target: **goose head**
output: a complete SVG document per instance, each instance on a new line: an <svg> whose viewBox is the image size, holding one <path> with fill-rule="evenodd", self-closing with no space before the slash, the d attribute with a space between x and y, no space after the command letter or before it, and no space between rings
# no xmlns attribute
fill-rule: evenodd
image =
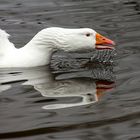
<svg viewBox="0 0 140 140"><path fill-rule="evenodd" d="M108 49L112 49L115 44L113 41L101 35L94 30L89 28L70 29L68 29L68 28L50 27L52 28L47 28L40 31L33 39L37 44L36 46L44 48L61 49L65 51L73 51L87 49L103 49L107 48ZM108 46L111 45L113 46Z"/></svg>

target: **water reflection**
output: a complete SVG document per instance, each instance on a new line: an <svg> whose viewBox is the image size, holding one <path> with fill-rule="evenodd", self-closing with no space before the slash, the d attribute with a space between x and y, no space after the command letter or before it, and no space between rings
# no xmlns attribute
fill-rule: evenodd
<svg viewBox="0 0 140 140"><path fill-rule="evenodd" d="M25 69L5 69L1 70L0 74L1 74L0 78L1 84L1 91L0 92L3 92L12 88L15 82L16 83L21 82L21 85L32 85L36 91L37 91L43 96L49 98L62 98L67 99L70 97L75 97L79 98L78 102L74 103L65 103L46 105L42 107L45 109L57 109L71 107L79 106L83 105L92 104L96 102L102 97L104 92L114 87L114 82L113 84L114 78L113 68L111 65L107 66L103 64L97 64L96 67L91 67L87 66L83 68L75 70L71 69L68 69L70 70L66 72L58 71L53 71L53 75L51 72L49 68L47 67L41 67Z"/></svg>

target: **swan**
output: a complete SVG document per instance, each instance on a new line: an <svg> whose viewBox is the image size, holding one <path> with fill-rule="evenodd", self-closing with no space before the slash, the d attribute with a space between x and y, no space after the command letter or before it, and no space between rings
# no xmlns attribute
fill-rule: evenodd
<svg viewBox="0 0 140 140"><path fill-rule="evenodd" d="M51 56L53 52L59 49L66 51L74 51L84 49L93 49L98 48L96 49L112 48L115 43L111 40L101 35L92 29L88 28L71 29L67 28L53 27L49 27L51 28L46 28L37 33L24 47L20 48L19 49L14 46L14 44L9 41L9 37L10 35L5 31L1 29L0 30L0 68L15 67L33 67L47 65L50 63ZM105 44L109 44L113 46L101 46Z"/></svg>

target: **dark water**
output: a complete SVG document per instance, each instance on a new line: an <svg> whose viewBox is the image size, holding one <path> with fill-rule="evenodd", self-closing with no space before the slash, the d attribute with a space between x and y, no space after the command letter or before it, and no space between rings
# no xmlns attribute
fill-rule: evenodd
<svg viewBox="0 0 140 140"><path fill-rule="evenodd" d="M118 55L117 59L118 65L114 66L101 66L94 69L86 68L84 69L79 66L74 69L65 69L55 73L55 75L51 73L50 69L46 67L42 67L26 69L11 69L13 70L3 69L0 70L0 126L0 139L29 140L93 140L140 140L140 101L139 103L140 95L140 48L140 4L139 0L45 0L16 0L12 1L8 0L0 0L0 27L12 35L10 40L15 43L17 47L21 47L31 39L37 32L43 28L52 26L71 27L90 27L107 36L113 39L117 44ZM99 79L108 78L108 82L94 81L99 78ZM116 76L116 80L111 78Z"/></svg>

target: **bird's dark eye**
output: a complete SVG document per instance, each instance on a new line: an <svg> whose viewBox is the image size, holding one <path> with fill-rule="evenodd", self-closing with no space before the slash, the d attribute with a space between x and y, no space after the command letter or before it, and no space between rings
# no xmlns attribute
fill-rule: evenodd
<svg viewBox="0 0 140 140"><path fill-rule="evenodd" d="M87 33L86 36L88 37L92 34L89 33Z"/></svg>

